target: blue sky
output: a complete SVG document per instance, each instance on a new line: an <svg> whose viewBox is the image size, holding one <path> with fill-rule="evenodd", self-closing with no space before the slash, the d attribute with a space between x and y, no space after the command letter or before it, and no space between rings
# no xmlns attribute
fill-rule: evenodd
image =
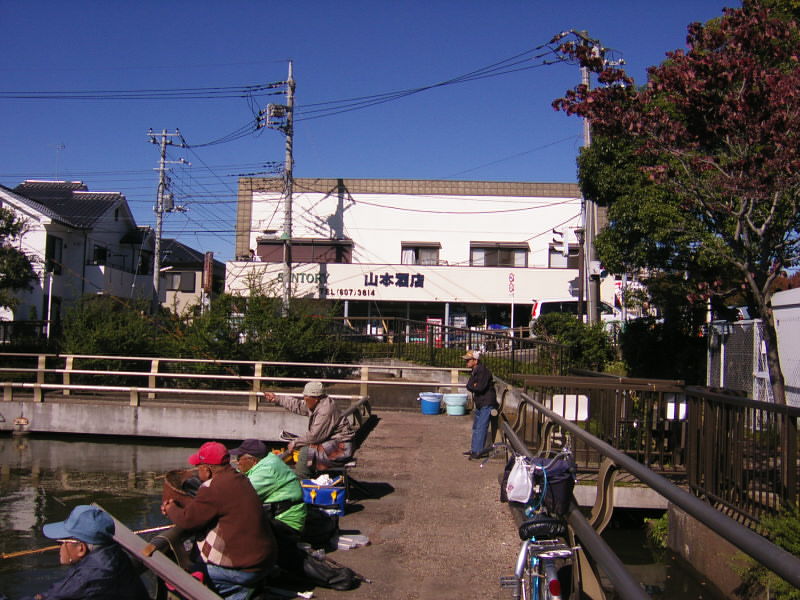
<svg viewBox="0 0 800 600"><path fill-rule="evenodd" d="M159 148L148 141L148 130L179 129L192 148L169 148L169 160L187 159L192 167L174 166L172 176L175 199L187 212L167 214L163 233L224 261L233 259L237 176L268 171L284 159L284 135L268 128L227 143L202 146L254 124L254 108L285 101L282 96L215 99L80 100L15 98L15 92L93 91L154 90L242 87L284 81L291 58L296 82L295 177L375 178L575 182L575 158L582 142L582 122L552 110L550 102L580 81L578 66L563 64L543 65L535 49L563 30L584 30L623 57L637 84L646 81L645 68L663 61L665 52L684 46L687 24L720 16L723 6L738 6L739 2L710 0L575 0L571 2L443 0L300 2L248 1L36 1L0 0L0 132L0 183L11 188L26 178L83 180L94 191L120 191L126 195L139 225L153 225ZM357 110L337 112L337 101L429 86L514 57L525 59L513 73L443 86Z"/></svg>

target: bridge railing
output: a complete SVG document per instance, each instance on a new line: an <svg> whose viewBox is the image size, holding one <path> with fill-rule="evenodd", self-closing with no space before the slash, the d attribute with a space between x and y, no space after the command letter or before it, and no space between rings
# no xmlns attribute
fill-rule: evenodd
<svg viewBox="0 0 800 600"><path fill-rule="evenodd" d="M686 474L686 452L687 420L684 388L681 381L649 381L631 378L609 377L517 375L517 379L533 399L570 421L576 423L593 435L656 471L680 477ZM526 440L540 451L550 440L549 432L541 427L543 418L538 413L514 412L509 408L512 412L509 416L524 434ZM574 450L578 464L584 469L595 470L600 466L601 455L590 446L579 441Z"/></svg>
<svg viewBox="0 0 800 600"><path fill-rule="evenodd" d="M260 391L269 388L279 393L281 389L301 387L309 379L308 372L329 373L331 377L314 377L328 384L357 384L360 396L369 396L371 386L439 390L456 390L464 387L460 377L469 371L464 368L447 368L386 364L295 363L274 361L230 361L158 357L28 354L0 353L0 386L3 390L3 399L8 402L21 393L37 402L45 401L45 397L95 394L107 396L116 395L129 399L131 405L138 405L144 401L179 399L191 396L199 401L211 401L224 397L231 401L246 402L251 410L257 410ZM268 374L274 366L298 370L298 376L277 376Z"/></svg>
<svg viewBox="0 0 800 600"><path fill-rule="evenodd" d="M798 477L800 470L800 455L798 451L798 421L800 417L800 408L758 401L715 392L700 387L687 387L685 397L687 416L686 462L689 487L699 496L705 498L741 521L756 524L763 514L777 513L783 506L799 506Z"/></svg>
<svg viewBox="0 0 800 600"><path fill-rule="evenodd" d="M617 449L588 431L585 425L553 410L538 400L545 397L541 391L539 395L522 393L516 399L505 398L500 418L508 421L508 426L526 447L547 447L547 443L541 443L544 436L549 436L551 440L570 434L573 447L589 448L599 456L612 462L619 469L623 469L685 512L701 522L745 553L796 587L800 587L800 559L772 543L751 529L718 510L706 500L684 490L637 460L626 452ZM539 440L530 439L530 426L537 423L540 430ZM779 407L779 411L797 421L793 411ZM709 421L712 413L705 412L704 419ZM574 509L570 514L570 524L573 524ZM796 469L797 461L796 455L793 464Z"/></svg>

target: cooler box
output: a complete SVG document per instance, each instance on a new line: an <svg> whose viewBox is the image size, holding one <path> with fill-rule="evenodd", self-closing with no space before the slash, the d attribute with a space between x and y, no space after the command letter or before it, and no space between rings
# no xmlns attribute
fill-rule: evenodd
<svg viewBox="0 0 800 600"><path fill-rule="evenodd" d="M301 484L304 502L310 504L317 506L332 515L342 516L345 514L346 498L346 489L343 476L339 476L333 480L330 485L320 485L309 479L302 479Z"/></svg>

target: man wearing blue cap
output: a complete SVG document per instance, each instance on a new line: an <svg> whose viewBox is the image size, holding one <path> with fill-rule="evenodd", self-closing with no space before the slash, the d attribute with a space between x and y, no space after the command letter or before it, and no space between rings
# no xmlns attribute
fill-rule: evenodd
<svg viewBox="0 0 800 600"><path fill-rule="evenodd" d="M70 569L65 578L54 584L46 592L34 595L31 600L75 600L79 599L96 600L149 600L149 596L128 555L114 540L115 524L111 516L97 507L86 505L80 505L75 507L65 521L45 524L43 530L44 536L60 541L60 561L62 565L69 565Z"/></svg>

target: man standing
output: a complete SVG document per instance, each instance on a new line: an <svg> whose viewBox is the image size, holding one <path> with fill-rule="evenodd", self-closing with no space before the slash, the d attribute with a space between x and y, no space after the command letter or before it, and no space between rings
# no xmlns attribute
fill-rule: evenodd
<svg viewBox="0 0 800 600"><path fill-rule="evenodd" d="M335 403L325 392L321 381L310 381L305 385L302 399L285 396L279 398L267 391L263 396L267 402L276 403L292 412L309 416L307 432L297 437L288 444L289 452L299 447L299 458L295 467L295 472L300 479L307 478L313 473L341 463L352 457L354 433L348 421L342 417Z"/></svg>
<svg viewBox="0 0 800 600"><path fill-rule="evenodd" d="M190 464L197 466L199 479L203 482L196 495L185 507L170 498L161 507L162 513L180 528L198 531L197 545L214 591L224 598L234 600L245 600L274 565L277 557L277 546L274 536L263 515L261 501L247 478L231 467L229 454L225 446L218 442L206 442L189 459Z"/></svg>
<svg viewBox="0 0 800 600"><path fill-rule="evenodd" d="M60 541L60 563L71 567L65 578L54 584L46 592L34 595L31 600L149 600L149 596L128 555L114 540L115 524L111 516L97 507L86 505L80 505L75 507L65 521L45 524L43 530L44 536Z"/></svg>
<svg viewBox="0 0 800 600"><path fill-rule="evenodd" d="M473 423L471 447L469 451L463 452L472 460L482 458L488 451L486 444L486 437L492 410L498 407L492 373L480 360L480 351L470 350L462 357L466 362L466 366L472 370L466 385L467 390L472 392L474 405L473 414Z"/></svg>

